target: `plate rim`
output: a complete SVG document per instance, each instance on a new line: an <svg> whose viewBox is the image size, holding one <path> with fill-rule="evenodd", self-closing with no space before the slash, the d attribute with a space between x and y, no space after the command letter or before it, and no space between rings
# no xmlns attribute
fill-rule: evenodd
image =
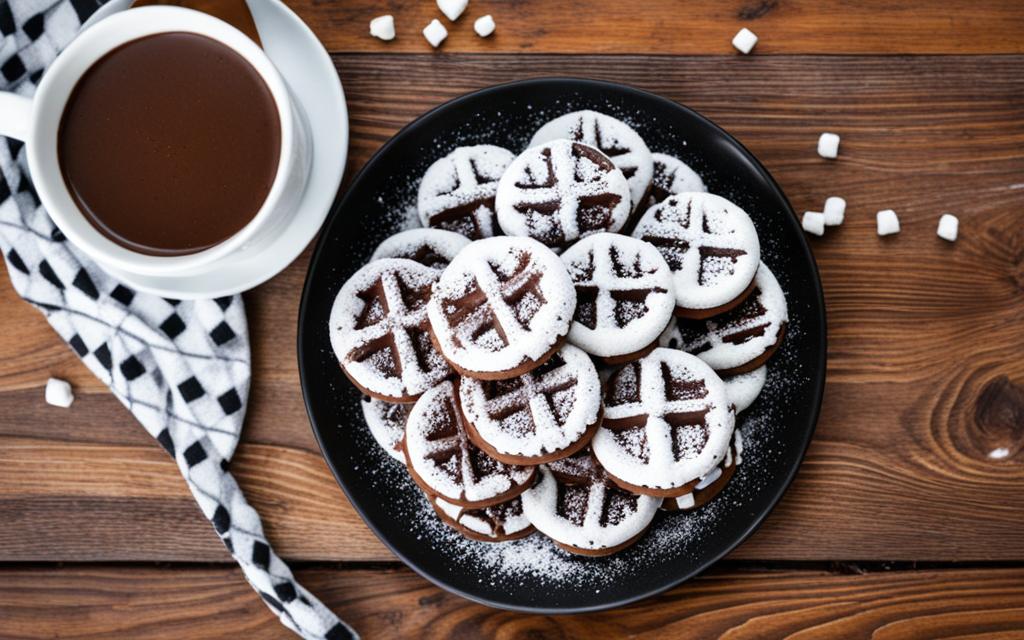
<svg viewBox="0 0 1024 640"><path fill-rule="evenodd" d="M367 160L348 185L343 196L338 198L326 218L308 264L299 306L296 346L301 389L308 420L324 460L352 506L364 523L391 552L408 567L438 587L473 602L501 610L544 615L565 615L597 612L623 607L666 592L696 577L715 565L749 538L762 524L788 490L803 464L820 416L827 373L827 310L818 266L804 233L798 233L799 245L804 257L811 265L813 296L817 299L820 311L816 319L821 337L818 347L818 380L809 399L813 405L811 424L798 444L799 455L797 463L787 470L776 491L770 497L767 508L751 519L732 543L698 567L681 573L663 585L601 604L569 607L547 607L511 604L494 600L464 591L420 567L397 549L366 516L361 506L354 500L332 461L315 419L311 401L303 346L307 339L305 328L312 290L310 281L314 265L321 260L327 244L326 227L330 226L352 198L353 188L408 131L418 127L438 113L472 100L511 88L567 84L572 88L585 87L631 94L662 103L669 108L683 110L708 125L742 154L766 179L772 191L784 205L784 214L789 213L787 223L799 229L792 206L775 179L767 169L741 142L713 121L692 108L652 92L623 83L571 76L545 76L500 83L465 93L432 108L413 119L394 134Z"/></svg>

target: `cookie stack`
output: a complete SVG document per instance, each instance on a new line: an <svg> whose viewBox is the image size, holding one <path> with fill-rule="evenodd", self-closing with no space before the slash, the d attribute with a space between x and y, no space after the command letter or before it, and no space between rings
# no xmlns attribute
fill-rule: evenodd
<svg viewBox="0 0 1024 640"><path fill-rule="evenodd" d="M331 343L346 375L364 394L363 410L372 435L390 455L404 463L442 521L470 538L488 541L510 540L539 531L570 552L607 556L639 540L658 510L693 510L713 498L729 480L743 453L735 416L753 403L766 380L766 363L782 341L788 319L785 296L761 258L757 233L748 215L732 201L707 193L700 177L676 157L651 153L643 139L625 123L604 114L582 110L542 125L521 155L493 145L462 146L433 164L422 178L417 206L424 228L403 231L382 242L368 263L346 282L335 300L330 320Z"/></svg>

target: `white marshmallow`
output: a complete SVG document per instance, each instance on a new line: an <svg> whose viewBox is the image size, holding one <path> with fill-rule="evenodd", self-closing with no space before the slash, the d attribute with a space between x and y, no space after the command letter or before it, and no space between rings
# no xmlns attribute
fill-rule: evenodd
<svg viewBox="0 0 1024 640"><path fill-rule="evenodd" d="M802 226L805 231L821 237L824 233L825 227L825 215L819 212L807 211L803 213Z"/></svg>
<svg viewBox="0 0 1024 640"><path fill-rule="evenodd" d="M423 29L422 33L432 47L436 48L447 38L448 32L442 23L436 19L434 19Z"/></svg>
<svg viewBox="0 0 1024 640"><path fill-rule="evenodd" d="M493 17L489 14L477 19L474 23L474 31L481 37L486 37L490 35L494 32L496 26Z"/></svg>
<svg viewBox="0 0 1024 640"><path fill-rule="evenodd" d="M827 132L820 135L817 147L817 151L820 156L824 158L833 159L837 158L840 139L839 135Z"/></svg>
<svg viewBox="0 0 1024 640"><path fill-rule="evenodd" d="M437 6L448 19L453 22L459 18L466 8L468 4L468 0L436 0Z"/></svg>
<svg viewBox="0 0 1024 640"><path fill-rule="evenodd" d="M742 28L734 37L732 40L732 45L738 50L744 54L749 54L758 41L758 37L753 32L746 28Z"/></svg>
<svg viewBox="0 0 1024 640"><path fill-rule="evenodd" d="M896 234L900 232L900 225L897 215L893 209L876 212L877 234L881 236Z"/></svg>
<svg viewBox="0 0 1024 640"><path fill-rule="evenodd" d="M957 239L959 222L957 216L946 213L941 216L939 222L937 230L937 235L941 238L948 241L953 242Z"/></svg>
<svg viewBox="0 0 1024 640"><path fill-rule="evenodd" d="M370 21L370 35L385 41L389 41L395 39L395 29L393 15L383 15L375 18Z"/></svg>
<svg viewBox="0 0 1024 640"><path fill-rule="evenodd" d="M70 407L74 400L74 397L71 386L68 382L55 378L49 378L45 388L45 400L48 404L59 407L66 408Z"/></svg>
<svg viewBox="0 0 1024 640"><path fill-rule="evenodd" d="M846 201L841 197L830 197L826 199L824 207L824 223L829 226L837 226L843 224L846 205Z"/></svg>

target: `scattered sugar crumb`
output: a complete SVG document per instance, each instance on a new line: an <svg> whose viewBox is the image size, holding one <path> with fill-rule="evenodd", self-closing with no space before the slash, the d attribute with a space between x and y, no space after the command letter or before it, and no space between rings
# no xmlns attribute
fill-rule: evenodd
<svg viewBox="0 0 1024 640"><path fill-rule="evenodd" d="M802 227L807 232L819 236L823 236L826 222L824 214L819 212L807 211L803 213L802 222Z"/></svg>
<svg viewBox="0 0 1024 640"><path fill-rule="evenodd" d="M496 25L493 17L489 14L488 14L477 19L474 23L474 31L481 37L488 37L495 31Z"/></svg>
<svg viewBox="0 0 1024 640"><path fill-rule="evenodd" d="M953 214L945 213L940 218L937 230L937 235L941 238L950 242L956 241L958 234L959 219Z"/></svg>
<svg viewBox="0 0 1024 640"><path fill-rule="evenodd" d="M389 41L395 39L395 29L394 20L392 15L383 15L372 19L370 23L369 31L371 36L378 38L384 41Z"/></svg>
<svg viewBox="0 0 1024 640"><path fill-rule="evenodd" d="M896 234L900 232L900 227L899 220L895 211L890 209L878 211L876 215L877 231L878 235L881 236Z"/></svg>
<svg viewBox="0 0 1024 640"><path fill-rule="evenodd" d="M823 209L824 219L825 226L837 226L842 224L845 216L846 202L842 197L833 196L827 198Z"/></svg>
<svg viewBox="0 0 1024 640"><path fill-rule="evenodd" d="M434 18L422 31L423 34L432 47L436 48L448 37L448 31L440 21Z"/></svg>
<svg viewBox="0 0 1024 640"><path fill-rule="evenodd" d="M840 140L840 136L834 133L825 132L821 134L818 141L817 151L822 158L833 159L837 158Z"/></svg>
<svg viewBox="0 0 1024 640"><path fill-rule="evenodd" d="M744 54L749 54L757 43L758 41L758 36L745 27L738 31L732 40L732 45L738 50Z"/></svg>
<svg viewBox="0 0 1024 640"><path fill-rule="evenodd" d="M436 0L436 4L441 11L450 21L455 22L462 14L468 6L468 0Z"/></svg>
<svg viewBox="0 0 1024 640"><path fill-rule="evenodd" d="M1000 460L1004 459L1008 457L1010 453L1009 449L1004 447L994 449L988 453L988 457L991 459Z"/></svg>
<svg viewBox="0 0 1024 640"><path fill-rule="evenodd" d="M63 408L69 408L74 400L71 384L63 380L55 378L49 378L46 384L45 391L45 401L51 405Z"/></svg>

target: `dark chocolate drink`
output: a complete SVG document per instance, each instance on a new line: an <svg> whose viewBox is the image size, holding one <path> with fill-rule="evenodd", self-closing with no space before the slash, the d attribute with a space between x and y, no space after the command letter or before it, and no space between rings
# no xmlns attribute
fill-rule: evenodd
<svg viewBox="0 0 1024 640"><path fill-rule="evenodd" d="M276 175L281 153L280 118L270 90L253 66L229 47L204 36L179 31L149 36L126 43L99 59L78 81L65 107L58 135L58 154L63 178L78 207L95 228L116 243L139 253L161 256L185 255L205 250L229 238L250 222L265 201Z"/></svg>

